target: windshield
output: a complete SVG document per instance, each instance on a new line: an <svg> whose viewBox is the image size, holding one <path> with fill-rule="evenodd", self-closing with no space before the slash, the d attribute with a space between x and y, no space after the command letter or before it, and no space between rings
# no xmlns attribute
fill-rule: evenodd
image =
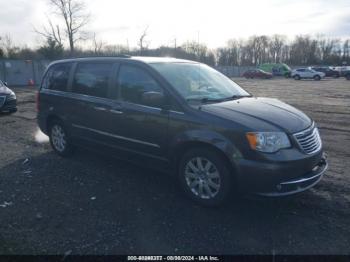
<svg viewBox="0 0 350 262"><path fill-rule="evenodd" d="M288 71L291 71L292 70L288 65L284 64L283 63L284 68Z"/></svg>
<svg viewBox="0 0 350 262"><path fill-rule="evenodd" d="M150 65L160 73L178 92L181 96L187 100L215 101L247 96L251 96L247 92L231 80L222 74L206 65L198 63L154 63Z"/></svg>

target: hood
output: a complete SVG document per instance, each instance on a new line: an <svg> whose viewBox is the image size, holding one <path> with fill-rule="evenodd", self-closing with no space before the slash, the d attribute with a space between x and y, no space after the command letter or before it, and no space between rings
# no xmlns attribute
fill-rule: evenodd
<svg viewBox="0 0 350 262"><path fill-rule="evenodd" d="M207 104L202 106L202 110L226 119L236 122L249 128L253 131L266 131L277 128L289 133L294 133L306 129L312 124L312 120L302 112L291 106L276 99L266 98L242 98L242 99L213 104Z"/></svg>
<svg viewBox="0 0 350 262"><path fill-rule="evenodd" d="M3 85L4 86L0 86L0 95L7 95L12 93L12 91L10 89Z"/></svg>

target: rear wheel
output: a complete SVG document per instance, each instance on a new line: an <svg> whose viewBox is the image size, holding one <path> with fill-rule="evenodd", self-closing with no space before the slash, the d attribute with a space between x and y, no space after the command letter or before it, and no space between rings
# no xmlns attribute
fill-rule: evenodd
<svg viewBox="0 0 350 262"><path fill-rule="evenodd" d="M322 78L318 75L315 75L314 78L314 80L318 81Z"/></svg>
<svg viewBox="0 0 350 262"><path fill-rule="evenodd" d="M302 78L298 75L295 75L293 78L296 80L300 80Z"/></svg>
<svg viewBox="0 0 350 262"><path fill-rule="evenodd" d="M55 152L59 154L61 156L66 157L72 154L73 150L73 147L70 142L70 139L66 130L62 122L57 120L55 120L50 123L50 127L49 132L50 143Z"/></svg>
<svg viewBox="0 0 350 262"><path fill-rule="evenodd" d="M217 206L223 203L228 197L231 190L231 185L232 177L231 179L230 169L227 164L217 152L206 148L196 148L186 152L180 163L179 172L179 177L181 185L185 193L192 199L198 203L205 206Z"/></svg>

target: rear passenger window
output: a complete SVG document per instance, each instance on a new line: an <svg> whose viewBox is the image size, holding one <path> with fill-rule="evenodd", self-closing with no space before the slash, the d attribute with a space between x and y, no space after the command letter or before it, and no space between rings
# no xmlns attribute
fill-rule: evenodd
<svg viewBox="0 0 350 262"><path fill-rule="evenodd" d="M118 81L119 86L122 100L130 102L137 104L143 104L142 100L142 96L144 92L148 92L153 91L158 92L162 92L162 88L159 85L153 78L152 76L148 74L145 70L135 66L123 65L120 69Z"/></svg>
<svg viewBox="0 0 350 262"><path fill-rule="evenodd" d="M112 68L112 63L83 63L78 65L75 73L73 85L73 92L87 95L105 98L107 97L108 89L108 85L111 74Z"/></svg>
<svg viewBox="0 0 350 262"><path fill-rule="evenodd" d="M64 63L60 64L57 64L52 66L48 71L43 81L42 88L60 91L66 91L67 89L68 82L69 78L69 75L72 65L71 63Z"/></svg>

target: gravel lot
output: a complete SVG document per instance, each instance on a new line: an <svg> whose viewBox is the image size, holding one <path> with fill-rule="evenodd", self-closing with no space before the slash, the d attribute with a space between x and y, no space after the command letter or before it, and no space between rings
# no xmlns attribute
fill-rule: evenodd
<svg viewBox="0 0 350 262"><path fill-rule="evenodd" d="M324 178L315 188L293 197L278 199L260 198L253 196L242 197L226 207L215 209L202 208L183 197L172 178L163 174L81 149L71 159L63 159L54 154L45 138L38 133L35 117L34 89L29 87L15 88L19 101L19 113L0 116L0 254L205 254L350 254L350 135L350 82L343 79L328 79L320 81L296 81L289 79L259 80L247 80L238 78L237 83L256 96L276 97L302 110L315 119L319 126L325 149L328 153L330 167Z"/></svg>

